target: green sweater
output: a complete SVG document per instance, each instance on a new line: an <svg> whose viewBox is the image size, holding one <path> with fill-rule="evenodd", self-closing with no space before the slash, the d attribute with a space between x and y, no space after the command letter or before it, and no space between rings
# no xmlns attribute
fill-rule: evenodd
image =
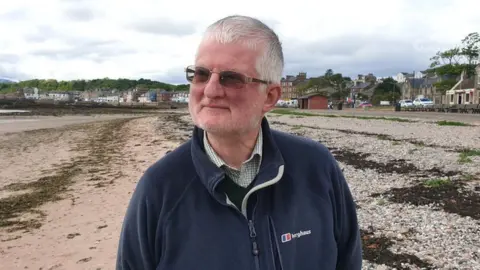
<svg viewBox="0 0 480 270"><path fill-rule="evenodd" d="M254 181L253 181L245 188L235 183L231 178L226 175L225 174L225 178L219 185L219 189L225 193L228 197L231 202L240 210L241 210L241 206L243 199L248 192L253 186Z"/></svg>

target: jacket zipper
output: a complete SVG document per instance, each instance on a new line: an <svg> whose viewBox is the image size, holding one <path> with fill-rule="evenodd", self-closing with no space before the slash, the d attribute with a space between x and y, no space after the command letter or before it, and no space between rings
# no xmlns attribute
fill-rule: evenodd
<svg viewBox="0 0 480 270"><path fill-rule="evenodd" d="M256 270L260 270L259 253L260 253L257 242L257 235L253 221L256 208L256 205L252 212L251 219L248 219L247 207L248 203L248 199L250 195L259 190L263 188L267 187L276 183L282 178L284 170L284 166L282 164L279 168L278 173L276 177L260 185L255 187L246 194L243 200L241 212L244 216L247 219L250 233L250 237L252 244L252 253L254 257L255 264Z"/></svg>
<svg viewBox="0 0 480 270"><path fill-rule="evenodd" d="M248 221L250 233L250 238L252 242L252 253L254 257L256 269L259 270L260 270L259 256L259 252L258 245L256 239L256 231L254 225L253 220L250 220Z"/></svg>
<svg viewBox="0 0 480 270"><path fill-rule="evenodd" d="M281 165L278 170L278 173L276 177L260 185L255 187L246 194L243 200L241 209L239 209L232 203L227 200L227 205L228 205L236 209L244 216L248 223L250 235L250 239L252 243L252 253L254 257L255 262L256 270L260 270L259 253L260 253L256 239L257 235L254 224L253 219L255 211L256 205L253 210L251 219L248 219L247 210L247 205L249 196L255 192L263 188L267 187L276 183L282 178L284 170L284 165Z"/></svg>

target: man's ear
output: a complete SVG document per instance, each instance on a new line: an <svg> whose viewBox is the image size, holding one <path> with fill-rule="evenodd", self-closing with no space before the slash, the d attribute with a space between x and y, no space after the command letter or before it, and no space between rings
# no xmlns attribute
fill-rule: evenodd
<svg viewBox="0 0 480 270"><path fill-rule="evenodd" d="M265 113L273 109L276 105L281 96L282 90L281 91L281 86L278 84L271 84L273 85L269 85L265 91L266 91L266 98L263 109Z"/></svg>

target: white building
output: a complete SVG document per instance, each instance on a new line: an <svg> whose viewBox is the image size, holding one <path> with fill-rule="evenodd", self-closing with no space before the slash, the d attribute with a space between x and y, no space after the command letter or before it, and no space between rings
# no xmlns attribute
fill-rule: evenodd
<svg viewBox="0 0 480 270"><path fill-rule="evenodd" d="M36 88L27 88L23 89L24 97L27 99L31 99L38 100L40 96L39 93L39 89L35 87Z"/></svg>
<svg viewBox="0 0 480 270"><path fill-rule="evenodd" d="M424 77L426 75L419 71L416 71L415 74L411 73L403 72L401 72L394 76L394 78L398 83L402 83L405 82L407 78L412 78L419 79Z"/></svg>
<svg viewBox="0 0 480 270"><path fill-rule="evenodd" d="M96 102L101 102L112 103L116 103L120 102L120 96L116 95L114 95L110 96L98 97L93 100Z"/></svg>

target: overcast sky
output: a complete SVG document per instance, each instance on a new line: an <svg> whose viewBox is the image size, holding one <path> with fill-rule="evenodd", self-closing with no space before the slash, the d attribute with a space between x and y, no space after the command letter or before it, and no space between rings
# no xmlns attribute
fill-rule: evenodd
<svg viewBox="0 0 480 270"><path fill-rule="evenodd" d="M285 74L296 74L304 70L309 77L321 75L329 68L348 76L373 72L376 76L390 76L402 71L422 70L428 67L430 58L436 51L448 49L460 43L461 39L471 32L480 31L480 0L402 0L322 1L295 0L290 2L247 0L236 2L213 0L192 1L139 0L131 1L105 0L9 0L0 2L0 76L20 80L35 78L54 78L60 80L104 78L147 78L173 83L185 83L183 68L193 62L194 53L202 32L207 25L222 17L234 14L254 16L264 21L278 33L283 44L286 64Z"/></svg>

